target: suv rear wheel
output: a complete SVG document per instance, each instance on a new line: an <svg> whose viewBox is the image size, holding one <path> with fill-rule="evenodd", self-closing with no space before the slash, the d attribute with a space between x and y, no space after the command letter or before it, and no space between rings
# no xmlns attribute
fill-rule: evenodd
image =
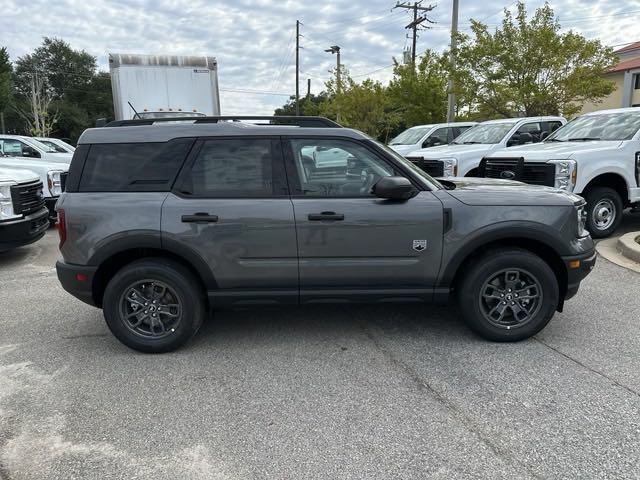
<svg viewBox="0 0 640 480"><path fill-rule="evenodd" d="M185 267L169 259L159 258L150 258L136 261L122 268L109 282L104 294L103 307L106 323L114 335L123 343L133 349L149 353L159 353L171 351L183 345L197 332L203 321L206 310L203 291L196 279Z"/></svg>
<svg viewBox="0 0 640 480"><path fill-rule="evenodd" d="M553 316L558 304L559 296L559 287L554 273L546 262L529 251L514 248L505 250L488 252L474 262L460 284L458 295L459 305L466 322L471 329L484 338L495 341L518 341L531 337L544 328Z"/></svg>
<svg viewBox="0 0 640 480"><path fill-rule="evenodd" d="M619 194L613 189L606 187L595 187L587 192L585 196L587 203L587 229L593 238L604 238L610 236L618 226L622 219L623 207L623 203Z"/></svg>

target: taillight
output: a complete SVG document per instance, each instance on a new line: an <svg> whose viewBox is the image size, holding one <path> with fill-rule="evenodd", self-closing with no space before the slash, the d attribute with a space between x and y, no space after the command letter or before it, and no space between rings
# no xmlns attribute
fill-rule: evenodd
<svg viewBox="0 0 640 480"><path fill-rule="evenodd" d="M57 221L57 226L59 237L59 249L61 249L65 243L67 234L65 217L65 213L64 209L57 209L58 220Z"/></svg>

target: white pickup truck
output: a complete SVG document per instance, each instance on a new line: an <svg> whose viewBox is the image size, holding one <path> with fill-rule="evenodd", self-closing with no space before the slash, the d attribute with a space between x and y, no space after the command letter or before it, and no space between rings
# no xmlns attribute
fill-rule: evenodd
<svg viewBox="0 0 640 480"><path fill-rule="evenodd" d="M62 193L72 156L68 153L60 153L30 137L11 135L0 135L0 167L4 169L27 169L37 174L44 185L43 193L45 204L49 211L50 223L54 223L57 217L55 207L58 197Z"/></svg>
<svg viewBox="0 0 640 480"><path fill-rule="evenodd" d="M517 145L539 142L567 122L563 117L545 116L543 117L532 117L492 120L481 123L467 130L448 145L414 150L404 156L433 177L476 176L481 159L493 151Z"/></svg>
<svg viewBox="0 0 640 480"><path fill-rule="evenodd" d="M582 195L587 200L587 228L594 238L608 237L619 225L624 208L640 206L640 107L592 112L578 117L549 136L543 143L500 150L489 153L481 164L478 176L518 180L528 183L552 186Z"/></svg>
<svg viewBox="0 0 640 480"><path fill-rule="evenodd" d="M442 123L422 125L418 125L407 129L392 139L389 143L389 147L401 155L405 155L415 150L449 144L456 138L470 128L478 124L476 122L456 122L452 123Z"/></svg>
<svg viewBox="0 0 640 480"><path fill-rule="evenodd" d="M37 174L28 170L14 169L8 169L0 167L0 253L8 250L35 242L43 236L49 226L48 212L44 204L43 191L43 185Z"/></svg>

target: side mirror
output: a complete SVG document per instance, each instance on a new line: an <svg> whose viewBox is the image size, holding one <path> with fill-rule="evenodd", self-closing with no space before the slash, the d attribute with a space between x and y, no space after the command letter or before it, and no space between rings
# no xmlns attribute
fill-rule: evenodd
<svg viewBox="0 0 640 480"><path fill-rule="evenodd" d="M533 142L533 137L530 133L524 132L519 134L519 142L520 144L524 144Z"/></svg>
<svg viewBox="0 0 640 480"><path fill-rule="evenodd" d="M436 136L433 136L428 138L424 141L422 146L423 148L427 148L435 146L443 145L447 142L445 142L440 138Z"/></svg>
<svg viewBox="0 0 640 480"><path fill-rule="evenodd" d="M540 141L544 141L550 134L550 132L546 131L545 131L541 133L540 137Z"/></svg>
<svg viewBox="0 0 640 480"><path fill-rule="evenodd" d="M39 152L38 152L33 148L29 146L25 146L27 147L23 147L22 154L23 157L39 158L40 156Z"/></svg>
<svg viewBox="0 0 640 480"><path fill-rule="evenodd" d="M417 195L419 190L405 177L389 176L387 177L382 177L374 186L372 190L373 194L378 197L381 198L393 200L407 200Z"/></svg>

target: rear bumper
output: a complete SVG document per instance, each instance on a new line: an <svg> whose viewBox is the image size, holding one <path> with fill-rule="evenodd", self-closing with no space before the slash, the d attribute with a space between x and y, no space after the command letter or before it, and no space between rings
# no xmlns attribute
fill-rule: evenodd
<svg viewBox="0 0 640 480"><path fill-rule="evenodd" d="M64 263L63 261L56 261L56 269L58 278L63 288L69 293L83 302L93 306L96 306L93 296L92 286L97 267L87 266L82 266Z"/></svg>
<svg viewBox="0 0 640 480"><path fill-rule="evenodd" d="M564 257L562 258L567 272L567 290L565 296L565 300L572 298L578 291L581 281L591 272L595 265L597 255L595 250L578 256Z"/></svg>
<svg viewBox="0 0 640 480"><path fill-rule="evenodd" d="M49 226L48 216L48 212L46 208L42 208L36 212L20 219L3 222L0 223L0 251L5 251L35 242L44 236Z"/></svg>

